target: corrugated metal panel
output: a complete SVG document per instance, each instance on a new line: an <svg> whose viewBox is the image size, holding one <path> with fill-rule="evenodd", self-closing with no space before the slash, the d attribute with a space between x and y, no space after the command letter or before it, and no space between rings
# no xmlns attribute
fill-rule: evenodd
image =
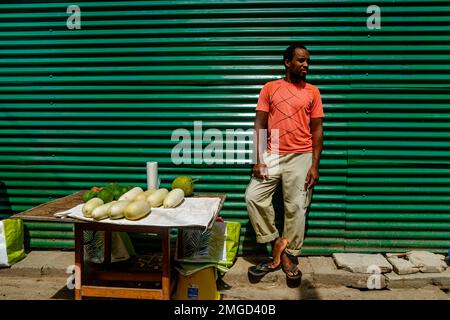
<svg viewBox="0 0 450 320"><path fill-rule="evenodd" d="M338 117L346 120L347 149L348 153L345 235L345 250L349 252L370 252L403 251L418 249L426 249L444 253L450 246L449 230L450 224L450 178L449 174L450 152L448 141L450 113L449 76L450 59L448 46L450 19L450 3L437 1L425 2L394 2L389 4L380 4L382 13L381 30L360 33L354 37L352 47L353 54L352 65L351 93L346 96L346 102Z"/></svg>
<svg viewBox="0 0 450 320"><path fill-rule="evenodd" d="M183 173L199 178L197 192L225 192L228 196L223 212L224 218L242 222L242 253L263 249L256 245L244 203L244 191L249 179L249 164L174 166L169 155L177 141L170 141L173 130L185 127L194 138L194 121L203 121L203 132L209 128L246 130L252 127L255 105L260 88L265 82L279 77L283 72L281 54L290 41L302 41L310 48L313 60L308 80L321 89L327 117L325 124L325 147L321 164L321 181L317 187L309 218L304 254L327 254L338 251L379 252L421 248L441 252L449 247L450 202L449 147L449 61L450 1L376 1L382 12L380 31L366 28L368 1L237 1L151 1L77 2L81 9L82 30L68 30L66 8L74 3L59 1L8 1L0 3L0 104L0 175L1 213L3 217L84 188L112 181L145 186L145 161L158 161L163 184L166 188L174 177ZM36 225L30 232L32 247L70 247L71 230Z"/></svg>

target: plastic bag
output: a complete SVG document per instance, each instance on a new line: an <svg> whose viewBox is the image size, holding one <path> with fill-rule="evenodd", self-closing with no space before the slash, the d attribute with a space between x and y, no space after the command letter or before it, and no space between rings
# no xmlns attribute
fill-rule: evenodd
<svg viewBox="0 0 450 320"><path fill-rule="evenodd" d="M105 235L104 231L99 231L85 230L83 234L84 254L85 260L95 263L102 263L104 260L104 239ZM111 232L111 262L115 262L124 261L128 260L130 257L135 255L134 249L130 239L127 233L123 232Z"/></svg>
<svg viewBox="0 0 450 320"><path fill-rule="evenodd" d="M8 267L14 264L22 259L26 256L24 248L24 238L23 221L19 219L5 219L0 222L0 267Z"/></svg>
<svg viewBox="0 0 450 320"><path fill-rule="evenodd" d="M183 243L181 244L183 248L183 256L180 257L178 253L176 255L176 261L180 263L180 268L177 268L179 272L185 275L192 274L207 267L214 266L223 272L227 272L234 262L238 251L241 225L237 222L228 221L224 222L216 221L210 229L206 231L187 229L183 229Z"/></svg>

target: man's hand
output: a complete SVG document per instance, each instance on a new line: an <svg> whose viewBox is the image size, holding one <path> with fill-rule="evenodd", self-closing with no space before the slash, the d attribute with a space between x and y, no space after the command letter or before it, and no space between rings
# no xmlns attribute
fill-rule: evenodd
<svg viewBox="0 0 450 320"><path fill-rule="evenodd" d="M305 187L304 185L305 190L307 190L311 188L318 183L319 179L319 171L317 167L313 166L309 169L305 182Z"/></svg>
<svg viewBox="0 0 450 320"><path fill-rule="evenodd" d="M268 178L268 172L267 165L264 163L257 163L259 164L254 164L253 169L253 173L254 177L265 180Z"/></svg>

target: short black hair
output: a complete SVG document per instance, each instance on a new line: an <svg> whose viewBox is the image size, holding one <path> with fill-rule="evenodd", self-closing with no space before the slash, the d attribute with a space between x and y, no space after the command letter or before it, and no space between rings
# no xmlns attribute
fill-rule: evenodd
<svg viewBox="0 0 450 320"><path fill-rule="evenodd" d="M285 49L283 57L283 64L285 67L285 61L287 58L290 62L293 59L295 51L297 48L303 49L309 52L309 50L303 45L299 43L292 43Z"/></svg>

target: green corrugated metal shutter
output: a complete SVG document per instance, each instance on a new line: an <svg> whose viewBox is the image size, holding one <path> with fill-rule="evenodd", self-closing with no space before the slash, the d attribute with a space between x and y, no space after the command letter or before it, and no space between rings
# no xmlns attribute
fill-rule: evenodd
<svg viewBox="0 0 450 320"><path fill-rule="evenodd" d="M450 150L449 61L450 1L376 1L381 10L381 30L369 30L366 25L368 1L230 1L116 1L112 2L10 1L0 3L0 113L0 184L2 217L91 186L112 181L145 186L145 161L158 161L164 187L177 175L186 174L199 178L197 192L225 192L228 196L223 212L224 218L242 222L243 253L252 252L257 248L244 204L244 192L249 179L249 164L176 166L171 163L170 151L178 141L170 141L173 129L184 128L194 134L194 121L203 121L203 129L248 129L252 127L256 101L261 85L282 75L281 53L290 41L303 41L312 52L312 62L309 81L320 88L327 116L325 124L325 147L321 164L321 181L317 187L308 222L304 254L327 254L337 251L398 251L420 248L441 252L450 247ZM69 248L73 246L72 229L60 224L27 223L33 248L54 247ZM68 30L66 8L74 3L81 7L81 30Z"/></svg>

